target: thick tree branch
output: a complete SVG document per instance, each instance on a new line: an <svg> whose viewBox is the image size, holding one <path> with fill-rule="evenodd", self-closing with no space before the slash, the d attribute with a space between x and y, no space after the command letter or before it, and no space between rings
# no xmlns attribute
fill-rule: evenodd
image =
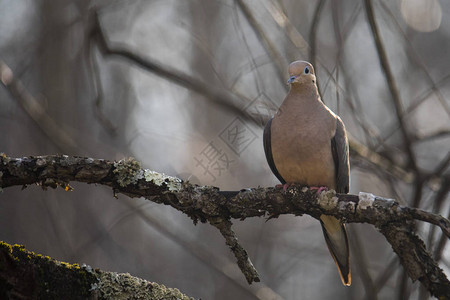
<svg viewBox="0 0 450 300"><path fill-rule="evenodd" d="M162 285L124 274L103 271L98 269L93 269L87 265L70 264L54 260L47 256L40 255L26 250L23 246L16 245L12 246L0 241L0 299L7 299L171 299L194 300L181 293L178 289L168 288Z"/></svg>
<svg viewBox="0 0 450 300"><path fill-rule="evenodd" d="M143 197L154 202L169 205L189 216L195 223L199 221L208 222L219 229L236 258L240 267L249 283L259 280L257 273L244 249L240 246L236 237L231 228L231 218L242 220L249 217L265 217L274 218L281 214L308 215L319 218L321 214L333 215L347 223L369 223L377 227L385 237L399 257L409 276L414 281L418 279L436 297L450 294L450 284L446 276L426 250L423 242L410 228L412 220L420 220L439 226L446 236L450 237L450 222L443 217L417 209L401 206L392 199L386 199L365 193L357 195L337 194L333 191L323 192L319 195L305 187L293 186L286 190L275 188L255 188L243 190L239 192L222 192L216 187L194 185L176 178L141 168L138 162L132 159L115 162L98 159L63 156L48 156L12 158L3 155L0 159L0 187L23 186L36 183L44 188L60 186L68 190L70 181L101 184L112 187L115 193L122 193L131 197Z"/></svg>

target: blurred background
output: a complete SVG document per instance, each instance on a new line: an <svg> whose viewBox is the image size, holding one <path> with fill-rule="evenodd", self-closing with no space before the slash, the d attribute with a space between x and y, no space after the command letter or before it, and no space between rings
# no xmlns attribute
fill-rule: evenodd
<svg viewBox="0 0 450 300"><path fill-rule="evenodd" d="M323 101L346 123L351 146L351 193L369 192L449 217L450 208L450 2L435 0L310 1L288 0L198 0L174 1L0 0L0 75L5 84L9 67L18 88L0 84L0 151L12 157L55 154L77 155L113 160L133 156L145 167L203 185L212 185L228 190L278 184L266 162L261 140L264 124L282 102L287 92L287 66L293 60L308 60L314 64ZM261 282L248 286L219 232L208 224L193 225L190 219L173 209L141 199L114 198L111 189L101 186L73 183L74 192L66 192L62 189L43 191L37 186L7 188L0 194L0 239L10 243L24 244L28 249L63 261L83 263L109 271L124 272L176 288L195 298L212 299L428 299L428 294L408 278L388 243L374 227L364 224L349 224L352 267L352 287L342 287L334 262L328 252L318 222L310 217L281 216L266 222L264 218L235 221L234 228L260 274ZM417 222L418 233L446 273L450 274L450 247L439 229Z"/></svg>

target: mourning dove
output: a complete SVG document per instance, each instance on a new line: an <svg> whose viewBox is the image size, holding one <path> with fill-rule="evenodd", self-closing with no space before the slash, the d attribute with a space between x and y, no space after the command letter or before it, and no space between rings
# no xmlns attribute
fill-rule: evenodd
<svg viewBox="0 0 450 300"><path fill-rule="evenodd" d="M348 142L344 125L340 118L335 114L321 101L316 84L316 78L313 67L310 63L303 61L295 61L289 65L289 78L290 90L284 101L275 115L267 124L264 131L264 147L267 160L273 173L283 184L290 183L297 183L321 190L325 187L335 190L339 193L349 193L349 165ZM320 220L328 248L338 268L343 285L349 286L351 282L348 240L345 225L333 216L321 215Z"/></svg>

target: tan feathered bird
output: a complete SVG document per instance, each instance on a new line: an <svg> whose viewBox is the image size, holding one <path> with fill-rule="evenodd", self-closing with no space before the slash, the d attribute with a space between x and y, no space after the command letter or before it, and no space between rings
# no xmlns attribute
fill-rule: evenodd
<svg viewBox="0 0 450 300"><path fill-rule="evenodd" d="M290 183L297 183L316 188L323 187L334 189L339 193L349 193L349 165L348 142L344 125L340 118L335 114L321 101L316 84L316 78L313 67L310 63L303 61L295 61L289 65L289 76L290 91L274 117L267 124L264 131L264 147L268 163L273 173L283 184ZM322 215L320 218L323 231L328 248L338 268L343 285L350 286L351 280L348 239L345 227L339 220L332 216Z"/></svg>

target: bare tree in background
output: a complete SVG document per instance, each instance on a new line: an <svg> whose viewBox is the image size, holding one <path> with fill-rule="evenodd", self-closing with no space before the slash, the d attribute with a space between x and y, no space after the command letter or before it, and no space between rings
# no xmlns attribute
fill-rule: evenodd
<svg viewBox="0 0 450 300"><path fill-rule="evenodd" d="M284 84L288 62L299 59L309 60L315 64L322 99L345 121L350 138L352 178L351 192L364 191L395 199L403 204L450 217L450 100L450 61L447 57L450 50L449 4L444 1L367 1L188 1L2 1L0 5L0 59L11 68L33 98L20 99L0 88L0 150L11 156L36 155L58 153L113 159L132 155L147 167L197 183L235 190L253 186L274 186L276 181L266 164L262 147L262 125L281 103L287 91ZM247 286L217 231L204 225L193 226L189 219L169 208L123 197L113 201L109 189L75 184L75 192L6 189L0 197L0 239L13 243L23 243L30 249L65 261L84 262L96 267L123 272L179 288L190 295L207 299L334 299L338 298L355 299L427 299L427 292L411 282L383 237L370 226L350 224L353 282L350 288L342 287L326 248L317 222L311 218L285 216L273 221L249 220L236 225L236 230L261 275L262 283ZM416 230L440 266L449 275L450 254L447 238L434 227L418 223Z"/></svg>

